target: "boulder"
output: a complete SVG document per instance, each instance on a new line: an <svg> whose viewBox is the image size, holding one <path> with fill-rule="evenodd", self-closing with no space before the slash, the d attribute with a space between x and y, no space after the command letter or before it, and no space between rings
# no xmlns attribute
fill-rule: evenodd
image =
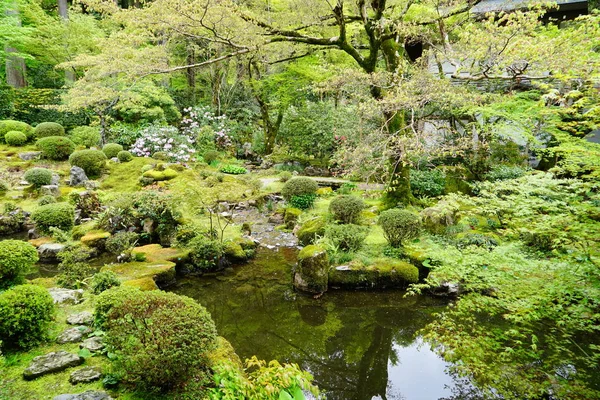
<svg viewBox="0 0 600 400"><path fill-rule="evenodd" d="M71 325L91 325L93 321L93 316L92 312L88 311L84 311L79 313L71 314L67 317L66 322Z"/></svg>
<svg viewBox="0 0 600 400"><path fill-rule="evenodd" d="M417 283L419 278L419 272L418 268L411 264L400 260L388 258L378 258L368 265L364 265L361 261L356 260L351 262L347 265L342 265L330 269L329 274L329 285L332 287L339 287L347 289L375 289L398 288L404 288L413 283Z"/></svg>
<svg viewBox="0 0 600 400"><path fill-rule="evenodd" d="M326 222L323 217L316 217L305 222L296 233L297 236L300 243L305 246L312 244L316 240L318 236L323 236L325 232L325 228Z"/></svg>
<svg viewBox="0 0 600 400"><path fill-rule="evenodd" d="M430 293L434 296L441 297L448 297L453 298L457 297L462 293L462 289L459 283L453 282L442 282L441 284L435 287L430 289Z"/></svg>
<svg viewBox="0 0 600 400"><path fill-rule="evenodd" d="M27 218L29 214L25 212L22 209L18 208L14 210L4 214L0 216L0 235L7 235L24 231Z"/></svg>
<svg viewBox="0 0 600 400"><path fill-rule="evenodd" d="M91 180L87 180L89 181L84 182L84 185L85 189L90 190L94 190L99 188L100 186L99 182Z"/></svg>
<svg viewBox="0 0 600 400"><path fill-rule="evenodd" d="M59 372L71 367L81 365L84 361L84 359L78 355L61 350L56 352L52 352L42 356L35 357L23 373L24 379L31 380L50 373Z"/></svg>
<svg viewBox="0 0 600 400"><path fill-rule="evenodd" d="M60 182L60 176L58 174L54 173L52 173L51 185L55 185L58 186Z"/></svg>
<svg viewBox="0 0 600 400"><path fill-rule="evenodd" d="M59 335L57 339L57 343L62 344L69 343L73 343L82 342L84 335L91 333L91 328L87 326L76 326L65 330Z"/></svg>
<svg viewBox="0 0 600 400"><path fill-rule="evenodd" d="M328 286L328 279L329 261L325 249L315 245L309 245L300 251L298 258L298 263L295 269L293 283L296 288L302 291L319 294L325 292Z"/></svg>
<svg viewBox="0 0 600 400"><path fill-rule="evenodd" d="M83 290L79 289L73 290L75 289L55 288L50 288L49 291L50 294L56 304L61 304L65 303L70 304L76 304L80 303L83 299L82 300L83 294Z"/></svg>
<svg viewBox="0 0 600 400"><path fill-rule="evenodd" d="M80 186L84 184L84 183L88 181L88 178L85 172L82 168L76 166L72 166L70 170L70 174L69 185L72 186Z"/></svg>
<svg viewBox="0 0 600 400"><path fill-rule="evenodd" d="M83 383L87 383L95 381L100 379L102 375L102 371L99 367L89 366L90 367L85 367L72 372L70 376L69 381L73 384Z"/></svg>
<svg viewBox="0 0 600 400"><path fill-rule="evenodd" d="M55 197L61 196L60 195L60 191L58 185L50 184L52 185L44 185L40 187L40 193L42 196L49 195Z"/></svg>
<svg viewBox="0 0 600 400"><path fill-rule="evenodd" d="M53 400L113 400L113 398L109 396L106 392L102 391L92 391L90 390L85 392L77 394L62 394L53 398Z"/></svg>
<svg viewBox="0 0 600 400"><path fill-rule="evenodd" d="M84 340L80 345L80 348L84 349L84 348L89 350L91 352L97 352L102 350L105 346L104 341L101 337L95 336Z"/></svg>
<svg viewBox="0 0 600 400"><path fill-rule="evenodd" d="M18 155L20 159L24 161L28 161L36 159L40 157L41 153L41 151L34 151L32 152L27 152L19 153Z"/></svg>
<svg viewBox="0 0 600 400"><path fill-rule="evenodd" d="M60 243L46 243L39 246L37 250L40 261L45 262L58 262L58 255L65 247L65 245Z"/></svg>

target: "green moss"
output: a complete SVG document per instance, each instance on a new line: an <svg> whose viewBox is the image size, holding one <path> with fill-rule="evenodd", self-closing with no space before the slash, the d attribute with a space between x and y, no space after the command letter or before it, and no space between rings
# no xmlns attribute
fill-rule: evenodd
<svg viewBox="0 0 600 400"><path fill-rule="evenodd" d="M172 282L176 277L175 263L168 261L142 262L135 261L127 263L108 265L102 268L101 271L109 270L115 272L126 285L128 281L140 280L144 278L151 278L157 284L167 284Z"/></svg>
<svg viewBox="0 0 600 400"><path fill-rule="evenodd" d="M159 289L156 283L153 278L149 277L145 277L145 278L130 280L124 282L123 285L131 287L137 288L143 291L157 290Z"/></svg>
<svg viewBox="0 0 600 400"><path fill-rule="evenodd" d="M158 244L148 244L150 245L140 246L133 249L133 255L139 254L143 254L146 261L151 262L169 261L178 264L185 263L189 257L189 250L169 247L165 248Z"/></svg>
<svg viewBox="0 0 600 400"><path fill-rule="evenodd" d="M316 193L318 196L325 197L329 196L333 194L333 189L330 187L325 187L317 189Z"/></svg>
<svg viewBox="0 0 600 400"><path fill-rule="evenodd" d="M317 245L308 245L301 250L298 255L298 261L308 258L313 257L325 251L323 248Z"/></svg>
<svg viewBox="0 0 600 400"><path fill-rule="evenodd" d="M246 253L239 243L229 241L224 244L224 255L228 257L231 261L243 261L247 259Z"/></svg>
<svg viewBox="0 0 600 400"><path fill-rule="evenodd" d="M161 171L155 169L144 172L143 175L144 178L150 178L154 180L155 181L161 181L170 180L176 178L178 175L177 171L174 170L170 168L167 168Z"/></svg>
<svg viewBox="0 0 600 400"><path fill-rule="evenodd" d="M369 265L365 265L358 261L354 261L345 266L332 268L329 273L329 283L333 286L337 286L349 289L372 289L395 288L402 288L407 286L412 283L417 283L419 278L419 272L418 268L408 262L387 258L380 258L375 260Z"/></svg>
<svg viewBox="0 0 600 400"><path fill-rule="evenodd" d="M107 168L109 175L101 182L101 189L105 190L114 189L118 190L120 192L134 192L140 190L139 180L139 176L131 171L140 171L143 167L147 165L151 166L154 161L149 158L135 157L133 160L127 163L109 163Z"/></svg>
<svg viewBox="0 0 600 400"><path fill-rule="evenodd" d="M243 250L251 250L256 249L257 245L253 240L249 238L241 237L242 238L237 238L235 239L235 243L239 244Z"/></svg>
<svg viewBox="0 0 600 400"><path fill-rule="evenodd" d="M326 223L324 218L319 216L319 217L314 218L307 221L301 226L297 233L298 240L302 245L307 246L311 244L316 240L318 236L324 236Z"/></svg>
<svg viewBox="0 0 600 400"><path fill-rule="evenodd" d="M284 220L285 224L288 229L293 229L297 222L299 217L302 214L302 210L295 208L286 208L284 216Z"/></svg>
<svg viewBox="0 0 600 400"><path fill-rule="evenodd" d="M90 231L80 238L81 243L89 247L95 248L99 248L103 247L106 240L112 235L108 232L99 230L97 231Z"/></svg>
<svg viewBox="0 0 600 400"><path fill-rule="evenodd" d="M213 366L220 365L230 365L236 368L241 372L243 371L243 365L240 358L236 353L231 343L224 338L219 335L216 340L216 348L208 354L209 365Z"/></svg>

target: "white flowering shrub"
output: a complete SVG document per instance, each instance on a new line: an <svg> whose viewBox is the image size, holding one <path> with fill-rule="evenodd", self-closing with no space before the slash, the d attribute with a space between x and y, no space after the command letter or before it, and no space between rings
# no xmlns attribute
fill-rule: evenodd
<svg viewBox="0 0 600 400"><path fill-rule="evenodd" d="M130 152L136 156L149 157L158 152L165 152L169 158L169 161L182 163L189 162L196 153L194 146L195 142L195 138L189 135L187 130L179 131L176 127L166 126L151 125L142 130L141 135L130 148Z"/></svg>
<svg viewBox="0 0 600 400"><path fill-rule="evenodd" d="M197 138L200 135L205 139L207 135L212 137L217 148L224 150L229 150L233 145L233 127L234 123L225 115L218 116L213 113L208 106L197 106L184 109L185 115L181 122L181 128L183 133L188 136ZM201 143L202 146L206 151L207 143ZM210 127L212 134L211 133L206 127Z"/></svg>

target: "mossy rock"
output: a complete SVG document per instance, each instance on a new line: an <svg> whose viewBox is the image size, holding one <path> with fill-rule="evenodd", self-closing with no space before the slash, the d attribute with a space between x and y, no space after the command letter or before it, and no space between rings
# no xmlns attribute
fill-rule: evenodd
<svg viewBox="0 0 600 400"><path fill-rule="evenodd" d="M159 290L159 289L156 283L153 278L149 277L144 277L146 278L142 278L133 280L125 281L123 285L132 287L137 288L143 291L155 290Z"/></svg>
<svg viewBox="0 0 600 400"><path fill-rule="evenodd" d="M37 248L44 244L53 243L54 241L54 239L50 237L39 237L41 238L32 239L28 240L28 242Z"/></svg>
<svg viewBox="0 0 600 400"><path fill-rule="evenodd" d="M105 245L106 241L111 235L109 232L103 231L90 231L80 238L80 242L85 245L91 248L103 249Z"/></svg>
<svg viewBox="0 0 600 400"><path fill-rule="evenodd" d="M172 262L179 266L185 264L189 258L189 250L169 247L163 247L159 244L150 244L143 246L135 247L131 253L134 257L138 254L142 255L146 262L156 262L165 261Z"/></svg>
<svg viewBox="0 0 600 400"><path fill-rule="evenodd" d="M109 270L115 272L123 282L140 280L144 278L150 278L155 282L157 286L165 286L172 283L176 277L176 264L170 261L161 261L149 262L151 261L139 262L135 261L127 263L108 265L101 269L103 272Z"/></svg>
<svg viewBox="0 0 600 400"><path fill-rule="evenodd" d="M210 367L211 366L226 365L232 366L241 373L243 373L243 365L240 357L236 354L234 349L230 342L224 338L219 335L216 340L216 348L207 354Z"/></svg>
<svg viewBox="0 0 600 400"><path fill-rule="evenodd" d="M152 179L155 181L164 181L173 179L178 176L178 172L173 169L169 168L165 168L164 170L158 170L158 166L154 169L150 170L143 173L143 177Z"/></svg>
<svg viewBox="0 0 600 400"><path fill-rule="evenodd" d="M246 253L239 243L229 241L224 244L224 254L230 261L234 262L245 261L247 257Z"/></svg>
<svg viewBox="0 0 600 400"><path fill-rule="evenodd" d="M251 239L246 237L243 237L235 239L235 243L239 244L243 250L253 250L257 247L257 243L256 243Z"/></svg>
<svg viewBox="0 0 600 400"><path fill-rule="evenodd" d="M307 246L311 244L316 240L318 236L323 236L325 232L326 220L322 217L316 217L316 218L306 221L300 228L297 232L297 236L299 241L302 245Z"/></svg>
<svg viewBox="0 0 600 400"><path fill-rule="evenodd" d="M287 228L288 229L293 229L302 213L302 210L295 208L288 208L285 210L284 219L285 224Z"/></svg>
<svg viewBox="0 0 600 400"><path fill-rule="evenodd" d="M419 279L419 270L416 266L404 261L387 258L381 258L376 260L370 265L366 266L358 262L352 262L348 265L340 266L331 269L329 273L329 285L348 289L374 289L397 288L404 288L413 283L417 283Z"/></svg>
<svg viewBox="0 0 600 400"><path fill-rule="evenodd" d="M321 197L327 197L333 195L333 189L330 187L322 187L324 188L319 188L316 192L317 195Z"/></svg>
<svg viewBox="0 0 600 400"><path fill-rule="evenodd" d="M298 256L298 264L295 269L293 282L295 287L302 291L312 293L322 293L326 291L328 287L328 280L329 260L326 252L322 247L315 245L309 245L302 249Z"/></svg>
<svg viewBox="0 0 600 400"><path fill-rule="evenodd" d="M87 234L95 230L96 226L96 221L90 221L83 224L77 225L73 228L72 233L73 239L78 240L80 239Z"/></svg>

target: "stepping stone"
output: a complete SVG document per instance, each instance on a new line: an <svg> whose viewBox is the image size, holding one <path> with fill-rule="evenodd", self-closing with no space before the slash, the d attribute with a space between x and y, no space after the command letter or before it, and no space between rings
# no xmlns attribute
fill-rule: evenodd
<svg viewBox="0 0 600 400"><path fill-rule="evenodd" d="M52 352L42 356L35 357L23 373L24 380L31 380L50 373L59 372L71 367L81 365L84 361L84 359L78 355L61 350L56 352Z"/></svg>
<svg viewBox="0 0 600 400"><path fill-rule="evenodd" d="M88 311L84 311L79 313L69 315L67 318L66 322L71 325L91 325L93 321L93 316L92 312Z"/></svg>
<svg viewBox="0 0 600 400"><path fill-rule="evenodd" d="M85 367L72 372L69 381L73 384L84 383L88 383L100 379L102 375L102 370L98 367L89 366L91 367Z"/></svg>
<svg viewBox="0 0 600 400"><path fill-rule="evenodd" d="M99 337L95 336L84 340L83 343L80 344L80 348L85 348L87 349L91 352L97 352L101 350L105 347L104 342L102 337Z"/></svg>
<svg viewBox="0 0 600 400"><path fill-rule="evenodd" d="M77 394L62 394L53 398L53 400L113 400L113 398L109 396L106 392L102 391L90 391L92 390Z"/></svg>
<svg viewBox="0 0 600 400"><path fill-rule="evenodd" d="M91 333L91 328L86 326L78 326L69 328L64 331L59 335L56 342L60 344L81 342L85 334Z"/></svg>
<svg viewBox="0 0 600 400"><path fill-rule="evenodd" d="M50 288L49 292L53 299L55 304L61 304L65 303L69 304L77 304L82 301L83 291L81 288L76 290L61 288Z"/></svg>

